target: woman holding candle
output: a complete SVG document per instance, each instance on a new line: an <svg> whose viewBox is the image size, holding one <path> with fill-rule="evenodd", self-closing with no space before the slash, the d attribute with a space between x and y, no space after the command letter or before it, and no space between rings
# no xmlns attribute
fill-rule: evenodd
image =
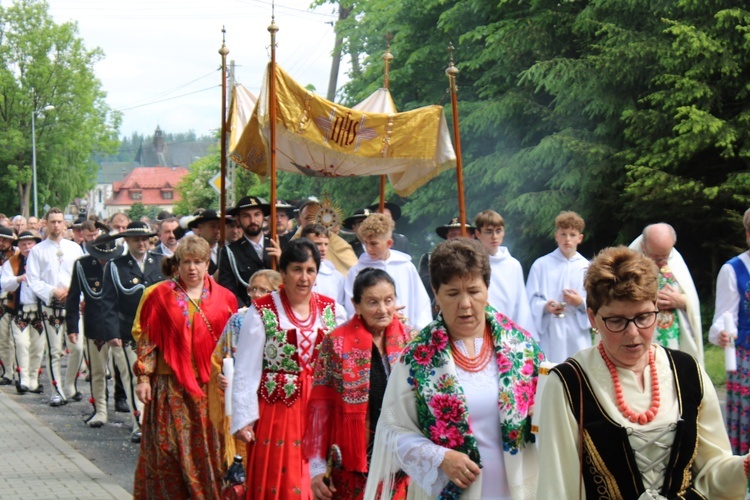
<svg viewBox="0 0 750 500"><path fill-rule="evenodd" d="M587 315L602 339L597 346L583 350L552 369L542 394L540 432L540 477L538 498L592 498L655 499L744 498L747 486L748 458L732 455L715 389L704 369L688 354L652 344L657 317L658 270L650 259L625 247L604 249L590 264L585 279Z"/></svg>
<svg viewBox="0 0 750 500"><path fill-rule="evenodd" d="M709 341L725 348L731 358L731 349L737 350L735 360L727 359L727 388L726 405L727 429L734 454L746 454L750 449L750 401L746 395L750 389L750 252L746 251L730 260L722 266L717 278L716 289L715 314L709 333ZM744 213L743 222L747 244L750 248L750 208Z"/></svg>

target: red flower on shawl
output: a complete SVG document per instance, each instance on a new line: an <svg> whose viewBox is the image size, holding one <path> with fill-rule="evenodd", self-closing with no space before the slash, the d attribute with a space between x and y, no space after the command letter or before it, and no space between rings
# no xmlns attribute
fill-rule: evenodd
<svg viewBox="0 0 750 500"><path fill-rule="evenodd" d="M460 400L455 395L445 394L435 394L430 401L429 404L438 420L443 420L456 423L460 422L463 412L463 406Z"/></svg>
<svg viewBox="0 0 750 500"><path fill-rule="evenodd" d="M417 346L414 350L413 355L415 361L419 364L423 366L430 366L432 362L432 358L434 355L434 351L431 345L426 345L422 344Z"/></svg>
<svg viewBox="0 0 750 500"><path fill-rule="evenodd" d="M442 446L453 449L463 444L464 438L460 431L455 427L450 425L443 421L438 420L434 425L430 427L430 435L433 442Z"/></svg>
<svg viewBox="0 0 750 500"><path fill-rule="evenodd" d="M447 347L448 341L448 336L446 330L441 328L434 331L432 336L433 338L433 343L436 351L443 351Z"/></svg>
<svg viewBox="0 0 750 500"><path fill-rule="evenodd" d="M513 388L516 408L519 414L525 415L528 414L529 407L533 405L535 390L534 384L527 382L521 382Z"/></svg>
<svg viewBox="0 0 750 500"><path fill-rule="evenodd" d="M526 360L526 361L520 371L521 374L528 377L532 375L534 370L534 364L532 360Z"/></svg>
<svg viewBox="0 0 750 500"><path fill-rule="evenodd" d="M512 367L512 362L508 359L506 355L501 353L497 358L498 369L500 373L505 373L509 371Z"/></svg>

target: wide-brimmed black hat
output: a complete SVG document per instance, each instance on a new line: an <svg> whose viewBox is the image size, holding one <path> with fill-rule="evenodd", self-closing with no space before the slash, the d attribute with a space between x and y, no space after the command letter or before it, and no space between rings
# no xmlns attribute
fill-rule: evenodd
<svg viewBox="0 0 750 500"><path fill-rule="evenodd" d="M401 210L400 206L394 203L386 201L383 206L390 211L392 219L395 221L399 220L401 216ZM375 203L367 207L367 208L373 212L379 212L380 207L379 203Z"/></svg>
<svg viewBox="0 0 750 500"><path fill-rule="evenodd" d="M13 244L14 246L18 246L18 243L23 240L28 240L32 239L36 241L36 243L40 243L42 240L41 236L37 232L33 231L25 230L20 233L17 238L14 239Z"/></svg>
<svg viewBox="0 0 750 500"><path fill-rule="evenodd" d="M266 203L264 199L254 196L245 196L239 200L236 206L227 211L228 216L229 215L237 216L241 210L249 208L257 208L262 211L264 216L268 216L270 213L270 204Z"/></svg>
<svg viewBox="0 0 750 500"><path fill-rule="evenodd" d="M156 219L157 221L161 221L175 217L171 212L164 210L162 210L157 214Z"/></svg>
<svg viewBox="0 0 750 500"><path fill-rule="evenodd" d="M188 221L187 226L190 229L195 229L199 224L203 222L220 220L221 218L215 210L211 209L201 210L200 214L194 215L191 220Z"/></svg>
<svg viewBox="0 0 750 500"><path fill-rule="evenodd" d="M90 255L99 260L110 260L121 256L124 252L124 247L121 245L117 245L115 239L106 234L102 234L92 241L86 244L86 249Z"/></svg>
<svg viewBox="0 0 750 500"><path fill-rule="evenodd" d="M283 200L277 199L275 207L277 212L281 211L286 213L289 218L295 218L295 207Z"/></svg>
<svg viewBox="0 0 750 500"><path fill-rule="evenodd" d="M353 230L352 226L354 223L361 222L368 217L374 213L376 213L369 208L363 208L357 210L352 216L345 218L342 224L342 228L349 230Z"/></svg>
<svg viewBox="0 0 750 500"><path fill-rule="evenodd" d="M437 227L435 231L437 235L444 239L447 239L447 234L450 229L461 228L460 219L457 217L453 217L448 224L441 226ZM471 235L471 232L475 230L475 227L468 224L464 224L467 230L467 234Z"/></svg>
<svg viewBox="0 0 750 500"><path fill-rule="evenodd" d="M113 234L110 235L110 238L131 237L148 237L155 236L157 233L152 230L149 225L143 222L139 221L134 221L129 223L126 230L122 232Z"/></svg>
<svg viewBox="0 0 750 500"><path fill-rule="evenodd" d="M94 222L95 227L107 234L111 231L110 227L104 223L97 220L97 221Z"/></svg>
<svg viewBox="0 0 750 500"><path fill-rule="evenodd" d="M74 220L72 226L70 226L74 229L80 229L82 224L87 220L86 216L82 215L78 215L76 219Z"/></svg>
<svg viewBox="0 0 750 500"><path fill-rule="evenodd" d="M8 239L13 240L15 239L15 235L13 229L9 227L0 225L0 238Z"/></svg>

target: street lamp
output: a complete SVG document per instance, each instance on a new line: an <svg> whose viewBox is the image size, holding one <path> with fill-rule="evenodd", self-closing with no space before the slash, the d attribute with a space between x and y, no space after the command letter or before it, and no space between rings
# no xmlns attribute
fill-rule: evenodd
<svg viewBox="0 0 750 500"><path fill-rule="evenodd" d="M40 109L32 111L31 118L32 146L32 165L33 187L34 217L38 218L38 205L37 182L36 159L35 121L35 118L38 113L55 109L53 105L48 105Z"/></svg>

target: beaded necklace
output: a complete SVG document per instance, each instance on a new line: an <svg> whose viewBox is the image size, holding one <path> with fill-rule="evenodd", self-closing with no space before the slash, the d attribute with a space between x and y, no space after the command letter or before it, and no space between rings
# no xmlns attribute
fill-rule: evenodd
<svg viewBox="0 0 750 500"><path fill-rule="evenodd" d="M448 339L451 346L452 353L456 366L467 372L478 372L484 369L494 353L494 344L488 324L485 328L482 347L480 353L472 359L462 353L456 346L452 338L448 334Z"/></svg>
<svg viewBox="0 0 750 500"><path fill-rule="evenodd" d="M649 348L649 357L648 362L651 376L652 396L652 402L650 408L644 412L639 414L630 408L625 402L622 388L616 368L605 352L604 345L600 343L598 347L600 353L609 371L614 384L617 407L621 412L629 421L643 425L653 421L658 412L660 405L660 392L655 361L654 349Z"/></svg>
<svg viewBox="0 0 750 500"><path fill-rule="evenodd" d="M279 291L279 296L284 310L290 322L299 329L303 331L311 330L317 318L317 308L314 304L314 292L310 294L309 307L309 316L305 319L300 319L295 312L282 285Z"/></svg>

